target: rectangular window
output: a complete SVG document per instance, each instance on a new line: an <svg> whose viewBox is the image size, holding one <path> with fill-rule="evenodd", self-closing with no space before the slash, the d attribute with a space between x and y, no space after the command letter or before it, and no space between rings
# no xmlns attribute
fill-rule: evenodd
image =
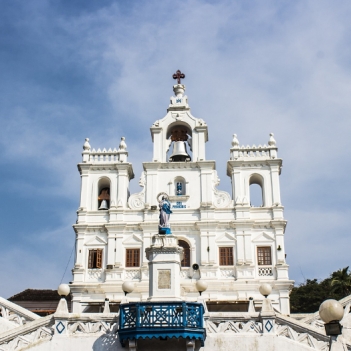
<svg viewBox="0 0 351 351"><path fill-rule="evenodd" d="M220 261L220 265L224 265L226 266L233 265L233 247L220 247L219 250Z"/></svg>
<svg viewBox="0 0 351 351"><path fill-rule="evenodd" d="M126 267L139 267L140 265L140 249L126 249Z"/></svg>
<svg viewBox="0 0 351 351"><path fill-rule="evenodd" d="M257 253L258 261L258 265L272 265L271 251L271 247L257 247Z"/></svg>
<svg viewBox="0 0 351 351"><path fill-rule="evenodd" d="M89 250L88 264L88 268L91 269L103 268L102 267L102 254L103 250L101 249L93 249Z"/></svg>

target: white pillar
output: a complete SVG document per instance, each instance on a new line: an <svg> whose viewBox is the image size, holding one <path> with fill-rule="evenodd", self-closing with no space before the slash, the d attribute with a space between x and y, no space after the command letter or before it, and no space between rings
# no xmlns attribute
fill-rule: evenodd
<svg viewBox="0 0 351 351"><path fill-rule="evenodd" d="M183 249L177 245L178 241L177 238L172 235L159 235L157 234L152 237L152 245L146 249L146 255L149 261L149 301L164 301L181 300L180 293L180 269L181 261L183 258Z"/></svg>

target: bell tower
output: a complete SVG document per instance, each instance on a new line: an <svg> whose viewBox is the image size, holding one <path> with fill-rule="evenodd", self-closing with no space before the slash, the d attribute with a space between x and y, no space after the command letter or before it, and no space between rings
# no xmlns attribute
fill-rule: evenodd
<svg viewBox="0 0 351 351"><path fill-rule="evenodd" d="M190 161L190 159L195 162L205 160L205 144L208 140L208 131L206 123L201 119L196 118L191 115L187 96L184 94L186 85L180 84L180 79L177 79L179 83L173 86L173 90L175 95L170 98L170 104L167 110L167 115L162 119L155 122L150 129L154 146L153 159L154 162L177 162ZM170 149L171 145L174 145L170 159L167 159L167 154ZM192 154L191 158L187 151L188 146Z"/></svg>
<svg viewBox="0 0 351 351"><path fill-rule="evenodd" d="M199 208L202 203L213 203L212 185L215 177L215 161L206 161L205 145L208 140L208 127L204 120L195 117L191 114L187 96L185 94L185 85L180 80L186 76L178 70L173 76L179 83L173 86L174 95L170 99L170 103L165 117L154 122L150 129L153 143L153 163L143 162L147 185L145 201L151 206L155 203L156 195L162 191L168 194L172 203L172 207L176 209L185 208ZM209 186L205 187L200 186L200 180Z"/></svg>

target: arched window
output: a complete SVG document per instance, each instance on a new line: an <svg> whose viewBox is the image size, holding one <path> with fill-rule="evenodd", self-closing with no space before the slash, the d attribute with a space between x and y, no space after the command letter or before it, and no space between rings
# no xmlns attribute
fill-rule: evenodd
<svg viewBox="0 0 351 351"><path fill-rule="evenodd" d="M110 207L110 180L107 178L101 178L98 184L98 210L108 210Z"/></svg>
<svg viewBox="0 0 351 351"><path fill-rule="evenodd" d="M174 192L176 196L186 195L186 183L184 178L182 177L176 177L174 181Z"/></svg>
<svg viewBox="0 0 351 351"><path fill-rule="evenodd" d="M250 185L249 193L250 191L250 205L253 207L260 207L264 206L263 185L263 177L257 174L255 174L250 177L249 185Z"/></svg>
<svg viewBox="0 0 351 351"><path fill-rule="evenodd" d="M178 243L178 245L184 249L184 256L182 261L181 262L181 267L190 267L190 248L189 244L185 241L183 240L179 240Z"/></svg>

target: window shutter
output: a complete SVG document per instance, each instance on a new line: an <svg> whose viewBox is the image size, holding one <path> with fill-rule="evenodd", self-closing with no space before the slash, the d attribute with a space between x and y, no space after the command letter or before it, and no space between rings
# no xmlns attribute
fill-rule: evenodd
<svg viewBox="0 0 351 351"><path fill-rule="evenodd" d="M140 265L140 249L126 249L126 267L139 267Z"/></svg>
<svg viewBox="0 0 351 351"><path fill-rule="evenodd" d="M183 248L183 252L184 256L182 261L181 262L181 267L190 267L190 248L189 244L185 241L183 240L179 240L178 243L179 246Z"/></svg>
<svg viewBox="0 0 351 351"><path fill-rule="evenodd" d="M258 265L270 265L272 264L271 251L271 247L258 247L257 250L258 261Z"/></svg>
<svg viewBox="0 0 351 351"><path fill-rule="evenodd" d="M140 265L140 249L135 249L134 252L135 258L134 256L135 267L139 267Z"/></svg>
<svg viewBox="0 0 351 351"><path fill-rule="evenodd" d="M227 255L228 261L227 259L228 265L233 265L233 249L234 248L231 247L227 248Z"/></svg>
<svg viewBox="0 0 351 351"><path fill-rule="evenodd" d="M100 249L97 249L96 267L97 268L102 268L102 251L104 250Z"/></svg>
<svg viewBox="0 0 351 351"><path fill-rule="evenodd" d="M93 268L93 264L94 250L89 250L88 265L88 269L89 269Z"/></svg>
<svg viewBox="0 0 351 351"><path fill-rule="evenodd" d="M220 265L232 265L234 264L233 257L233 248L231 247L221 247L220 249L219 247L220 259Z"/></svg>
<svg viewBox="0 0 351 351"><path fill-rule="evenodd" d="M132 253L130 249L127 249L126 252L126 267L131 267L132 262L131 259L131 255Z"/></svg>

